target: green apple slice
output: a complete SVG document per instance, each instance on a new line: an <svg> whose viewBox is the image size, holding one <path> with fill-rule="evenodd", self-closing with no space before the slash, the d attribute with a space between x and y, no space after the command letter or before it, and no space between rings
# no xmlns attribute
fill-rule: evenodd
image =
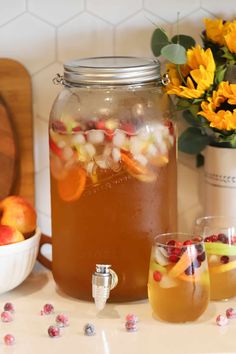
<svg viewBox="0 0 236 354"><path fill-rule="evenodd" d="M150 269L152 272L157 271L159 271L161 273L167 273L167 269L163 266L157 263L153 260L150 263Z"/></svg>
<svg viewBox="0 0 236 354"><path fill-rule="evenodd" d="M214 242L205 242L205 246L207 254L222 255L232 256L236 256L236 246L227 244L220 243Z"/></svg>
<svg viewBox="0 0 236 354"><path fill-rule="evenodd" d="M232 270L236 268L236 261L234 261L224 264L216 266L210 267L209 268L210 273L215 273L213 274L226 272Z"/></svg>

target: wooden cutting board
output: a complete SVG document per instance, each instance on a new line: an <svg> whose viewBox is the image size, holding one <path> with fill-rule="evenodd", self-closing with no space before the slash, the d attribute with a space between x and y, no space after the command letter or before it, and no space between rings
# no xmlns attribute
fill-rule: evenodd
<svg viewBox="0 0 236 354"><path fill-rule="evenodd" d="M0 199L10 194L17 194L27 198L30 202L34 204L34 175L33 152L33 133L31 79L30 75L22 64L12 59L2 58L0 61Z"/></svg>

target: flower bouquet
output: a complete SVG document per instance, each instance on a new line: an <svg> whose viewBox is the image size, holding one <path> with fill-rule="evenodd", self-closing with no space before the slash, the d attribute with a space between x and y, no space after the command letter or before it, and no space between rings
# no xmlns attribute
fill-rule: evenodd
<svg viewBox="0 0 236 354"><path fill-rule="evenodd" d="M218 19L205 19L205 29L202 33L203 46L197 45L192 37L181 34L174 36L170 40L163 29L156 28L152 35L151 44L152 50L155 56L162 56L167 59L166 70L169 77L169 83L166 88L169 95L174 95L177 109L183 111L183 117L187 122L189 126L179 137L179 150L187 153L201 155L201 151L208 145L223 147L236 148L236 84L231 81L229 73L236 61L236 21L229 22Z"/></svg>

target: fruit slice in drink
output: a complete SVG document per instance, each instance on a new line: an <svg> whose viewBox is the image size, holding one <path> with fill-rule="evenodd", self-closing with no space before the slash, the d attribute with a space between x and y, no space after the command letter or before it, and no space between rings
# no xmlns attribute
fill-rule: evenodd
<svg viewBox="0 0 236 354"><path fill-rule="evenodd" d="M58 180L58 191L61 198L63 200L67 202L75 201L75 200L79 199L85 188L86 182L86 173L84 169L78 166L73 166L68 172L65 178L60 180Z"/></svg>

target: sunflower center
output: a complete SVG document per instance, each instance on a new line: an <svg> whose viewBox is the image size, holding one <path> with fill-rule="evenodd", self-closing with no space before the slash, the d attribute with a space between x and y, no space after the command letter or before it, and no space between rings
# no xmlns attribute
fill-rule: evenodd
<svg viewBox="0 0 236 354"><path fill-rule="evenodd" d="M222 110L226 111L228 110L232 112L235 108L236 110L236 105L232 105L230 104L226 101L222 103L221 104L218 108L217 108L215 112L217 113L218 111Z"/></svg>

